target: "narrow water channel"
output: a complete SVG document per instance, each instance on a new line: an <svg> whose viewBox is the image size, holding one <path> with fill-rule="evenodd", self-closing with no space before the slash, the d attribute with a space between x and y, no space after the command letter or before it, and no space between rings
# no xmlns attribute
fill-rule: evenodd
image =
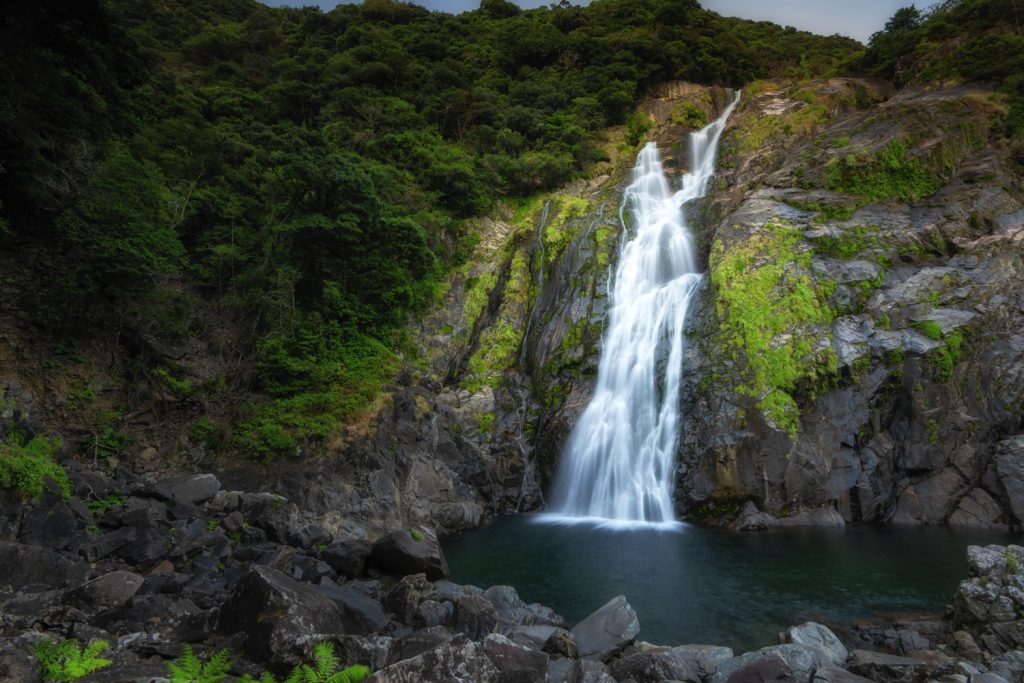
<svg viewBox="0 0 1024 683"><path fill-rule="evenodd" d="M453 539L444 546L454 581L484 586L502 584L514 586L525 601L547 604L575 623L614 596L623 593L639 615L642 640L669 645L692 643L727 645L741 652L777 642L778 631L810 619L838 626L885 613L922 611L941 613L966 573L966 547L971 544L1006 543L1015 540L1007 535L933 528L869 528L785 530L742 534L682 525L677 531L600 529L585 525L564 526L542 523L535 514L501 517L488 527Z"/></svg>

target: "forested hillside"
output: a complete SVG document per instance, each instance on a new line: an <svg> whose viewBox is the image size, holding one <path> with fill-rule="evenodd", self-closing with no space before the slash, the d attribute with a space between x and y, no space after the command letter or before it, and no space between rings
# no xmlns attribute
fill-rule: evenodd
<svg viewBox="0 0 1024 683"><path fill-rule="evenodd" d="M831 73L858 51L854 41L717 16L690 0L600 0L584 8L565 3L527 12L504 0L484 0L477 11L453 16L390 0L372 0L322 13L316 9L273 9L249 0L86 1L19 3L3 16L0 112L0 227L10 306L17 311L40 366L23 373L69 370L58 388L62 428L82 437L95 455L117 453L132 442L126 415L156 403L158 419L186 424L191 441L266 459L332 437L342 423L371 404L381 384L414 359L406 328L438 295L444 273L467 258L477 239L464 220L608 166L597 132L624 122L635 145L647 122L632 114L635 103L654 85L672 79L738 86L763 76L811 77ZM108 357L107 380L74 367L90 355Z"/></svg>

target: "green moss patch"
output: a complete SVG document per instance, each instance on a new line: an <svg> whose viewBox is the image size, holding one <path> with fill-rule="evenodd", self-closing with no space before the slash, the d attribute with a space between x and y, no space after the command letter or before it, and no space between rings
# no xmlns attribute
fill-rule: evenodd
<svg viewBox="0 0 1024 683"><path fill-rule="evenodd" d="M812 253L805 245L800 231L777 219L768 222L744 243L725 246L719 239L713 244L710 260L711 284L715 288L720 326L720 345L733 358L746 360L748 374L738 388L741 394L758 399L758 406L776 426L795 436L800 412L793 394L800 385L814 382L836 372L836 358L831 349L820 350L814 342L816 336L807 332L809 327L830 324L836 313L826 304L831 290L811 277L809 270Z"/></svg>
<svg viewBox="0 0 1024 683"><path fill-rule="evenodd" d="M872 200L893 198L905 201L916 200L933 193L941 186L941 178L923 162L908 155L909 146L905 140L894 140L875 155L847 155L833 160L828 171L828 186L831 190L864 196Z"/></svg>

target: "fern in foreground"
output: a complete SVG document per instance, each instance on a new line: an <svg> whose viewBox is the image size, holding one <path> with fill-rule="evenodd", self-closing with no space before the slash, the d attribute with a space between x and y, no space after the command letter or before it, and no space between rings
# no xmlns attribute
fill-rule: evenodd
<svg viewBox="0 0 1024 683"><path fill-rule="evenodd" d="M283 683L361 683L372 673L368 667L360 665L352 666L340 671L340 661L335 654L333 642L322 642L314 647L314 659L313 666L306 664L297 666Z"/></svg>
<svg viewBox="0 0 1024 683"><path fill-rule="evenodd" d="M218 683L227 677L232 661L230 654L227 650L222 650L215 653L205 662L195 655L190 646L185 645L182 656L166 664L172 683Z"/></svg>
<svg viewBox="0 0 1024 683"><path fill-rule="evenodd" d="M47 681L74 681L113 663L109 660L98 656L110 647L108 641L98 640L83 648L76 639L65 640L59 643L49 639L45 639L38 642L31 647L41 666L43 679Z"/></svg>

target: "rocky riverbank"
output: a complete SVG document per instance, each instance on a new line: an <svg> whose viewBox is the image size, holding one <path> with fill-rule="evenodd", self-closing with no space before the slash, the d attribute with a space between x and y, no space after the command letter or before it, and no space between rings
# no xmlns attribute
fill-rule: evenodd
<svg viewBox="0 0 1024 683"><path fill-rule="evenodd" d="M970 548L970 577L961 584L946 619L853 627L841 640L824 625L809 623L788 629L777 644L737 656L730 648L706 645L658 646L638 641L638 617L623 596L616 597L575 625L545 606L523 602L511 586L467 587L444 580L449 570L433 528L417 526L374 537L354 523L329 529L311 522L296 503L272 492L225 491L214 474L195 474L160 479L119 471L112 475L82 466L69 468L71 496L52 485L36 505L4 497L0 519L0 681L41 681L32 645L45 638L108 641L111 664L81 680L99 682L156 681L168 679L167 665L190 647L202 657L224 649L233 655L232 676L280 674L311 658L314 645L330 641L342 663L369 665L374 681L616 682L837 681L874 680L1019 681L1024 669L1024 589L1024 547Z"/></svg>

